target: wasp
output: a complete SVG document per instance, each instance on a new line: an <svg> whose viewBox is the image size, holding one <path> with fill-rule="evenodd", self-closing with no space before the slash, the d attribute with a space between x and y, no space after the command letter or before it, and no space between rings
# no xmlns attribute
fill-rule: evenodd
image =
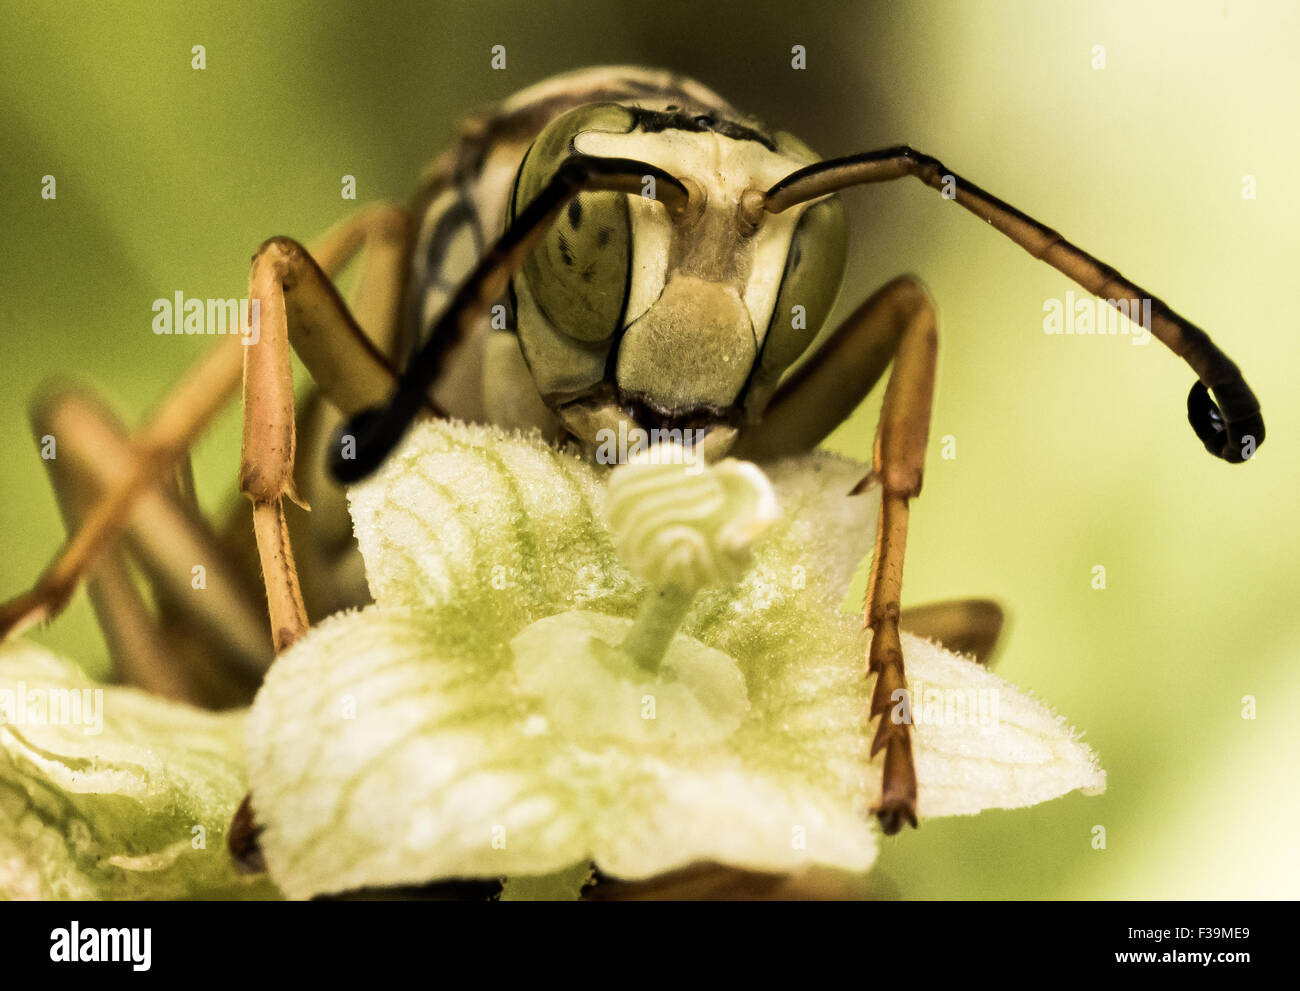
<svg viewBox="0 0 1300 991"><path fill-rule="evenodd" d="M72 453L52 469L71 538L33 588L0 608L0 635L57 614L85 577L121 676L167 694L216 706L251 691L270 657L304 635L310 619L367 598L340 486L371 474L420 417L450 417L528 429L593 452L604 438L633 430L681 431L709 459L728 453L760 462L812 449L852 412L890 368L868 479L883 496L863 616L871 634L865 674L873 679L874 754L884 751L882 796L876 811L885 833L916 824L917 787L909 725L882 716L905 681L900 625L984 656L997 634L1001 612L981 600L902 612L900 604L909 503L921 489L935 378L937 331L933 302L916 278L900 276L871 295L832 332L820 335L844 276L848 232L839 193L851 187L912 177L935 189L1103 301L1150 322L1147 328L1197 375L1186 405L1191 426L1210 453L1230 463L1246 461L1265 437L1259 404L1236 365L1205 334L1162 302L1044 225L909 146L823 160L794 135L766 127L696 81L664 71L607 66L582 70L539 83L463 125L457 143L428 168L411 208L375 205L338 226L310 250L286 236L269 239L253 255L248 293L261 315L258 340L224 340L193 368L140 430L129 436L93 398L78 393L49 396L35 407L36 430L63 436ZM185 469L189 446L242 384L244 426L239 485L248 502L220 532L199 518ZM207 560L212 596L177 595L194 560ZM293 394L291 351L298 353L318 388L298 409ZM158 609L150 611L125 574L128 557L153 578ZM355 257L362 268L350 307L331 281ZM260 570L271 636L255 599ZM284 499L317 507L311 515L285 512ZM299 428L311 439L298 463Z"/></svg>

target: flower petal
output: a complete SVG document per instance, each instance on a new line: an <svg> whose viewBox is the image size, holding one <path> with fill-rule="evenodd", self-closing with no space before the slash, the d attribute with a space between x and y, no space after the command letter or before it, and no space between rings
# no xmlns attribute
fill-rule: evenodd
<svg viewBox="0 0 1300 991"><path fill-rule="evenodd" d="M274 897L276 892L266 880L248 881L236 874L226 849L225 835L234 812L245 791L242 756L243 714L216 715L159 699L133 689L97 686L78 669L34 644L20 640L0 645L0 897L19 899L171 899L187 897Z"/></svg>
<svg viewBox="0 0 1300 991"><path fill-rule="evenodd" d="M617 560L601 519L602 496L598 473L585 462L542 443L539 438L492 428L439 420L419 425L401 448L373 478L349 491L356 536L365 561L373 599L379 604L427 608L449 603L506 610L519 627L548 607L599 607L608 597L633 594L631 578Z"/></svg>
<svg viewBox="0 0 1300 991"><path fill-rule="evenodd" d="M871 864L877 847L872 822L845 797L848 783L824 774L805 781L772 752L742 753L725 746L648 746L630 741L574 739L554 726L541 699L517 691L509 651L466 642L454 615L373 607L327 620L275 662L248 724L253 806L265 828L260 841L273 877L291 897L444 878L547 874L590 859L611 875L640 879L705 859L778 872L818 863L860 871Z"/></svg>
<svg viewBox="0 0 1300 991"><path fill-rule="evenodd" d="M914 727L915 754L920 791L917 808L921 816L969 815L987 808L1016 808L1031 805L1077 790L1094 795L1105 790L1106 777L1091 749L1046 705L975 663L919 638L903 634Z"/></svg>

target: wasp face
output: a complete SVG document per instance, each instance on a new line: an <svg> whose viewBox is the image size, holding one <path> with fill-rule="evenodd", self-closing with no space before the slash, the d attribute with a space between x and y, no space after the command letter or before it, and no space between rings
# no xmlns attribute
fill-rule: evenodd
<svg viewBox="0 0 1300 991"><path fill-rule="evenodd" d="M841 205L834 197L772 216L762 209L762 191L818 157L789 135L767 135L749 122L700 107L629 108L618 103L579 107L551 123L536 140L520 170L513 201L517 211L529 203L568 154L639 160L675 176L689 191L688 205L673 214L646 187L644 197L612 192L583 193L572 201L515 279L516 322L521 350L542 396L569 432L592 448L629 429L680 431L684 444L700 443L707 458L723 454L746 424L758 420L783 375L811 343L829 311L843 273L846 229Z"/></svg>

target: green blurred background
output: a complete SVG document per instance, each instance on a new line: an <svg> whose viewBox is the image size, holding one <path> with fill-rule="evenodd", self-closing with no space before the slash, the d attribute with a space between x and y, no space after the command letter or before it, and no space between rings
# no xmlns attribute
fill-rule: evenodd
<svg viewBox="0 0 1300 991"><path fill-rule="evenodd" d="M1012 616L998 671L1056 706L1097 750L1110 775L1108 793L960 820L936 820L888 842L878 870L901 897L1300 897L1297 713L1300 709L1297 525L1300 348L1293 307L1300 209L1291 166L1300 152L1300 17L1293 3L1037 3L782 4L509 2L356 4L4 3L0 38L0 239L0 460L2 470L0 596L15 594L36 576L64 535L26 420L26 400L46 377L73 374L94 383L136 423L205 343L150 333L153 298L244 295L250 252L272 233L308 239L341 217L340 176L357 176L359 200L406 200L424 163L452 137L458 117L550 74L588 64L635 62L680 69L830 156L908 141L1060 230L1208 329L1244 370L1263 402L1271 438L1251 464L1231 468L1205 454L1183 418L1192 373L1157 344L1134 348L1128 338L1056 338L1041 333L1043 302L1071 285L917 183L870 188L847 196L855 242L838 316L891 275L913 270L940 301L942 346L933 438L954 435L958 457L943 461L934 445L909 544L907 601L985 594L1001 599ZM233 500L239 422L233 409L204 440L195 464L205 504L218 512ZM101 671L106 653L84 595L38 639ZM842 451L866 453L879 405L877 395L831 441ZM489 48L506 45L508 69L490 70ZM57 176L58 200L40 199L41 176ZM792 45L807 46L807 70L790 69ZM1108 589L1090 589L1092 565L1106 565ZM1258 200L1242 199L1242 176L1257 176ZM1258 719L1242 719L1242 696L1257 697ZM195 44L207 46L207 69L190 68ZM1107 849L1092 849L1092 826L1106 826ZM1105 45L1107 68L1093 69L1093 45Z"/></svg>

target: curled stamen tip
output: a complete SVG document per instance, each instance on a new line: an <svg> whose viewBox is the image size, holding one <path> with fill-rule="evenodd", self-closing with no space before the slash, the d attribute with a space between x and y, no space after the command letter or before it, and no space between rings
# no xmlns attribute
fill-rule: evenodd
<svg viewBox="0 0 1300 991"><path fill-rule="evenodd" d="M656 587L672 586L692 592L706 585L736 582L750 562L750 546L780 514L775 494L765 475L754 464L728 459L707 467L696 453L676 443L657 444L635 455L628 463L614 470L608 487L606 511L615 547L632 572Z"/></svg>

